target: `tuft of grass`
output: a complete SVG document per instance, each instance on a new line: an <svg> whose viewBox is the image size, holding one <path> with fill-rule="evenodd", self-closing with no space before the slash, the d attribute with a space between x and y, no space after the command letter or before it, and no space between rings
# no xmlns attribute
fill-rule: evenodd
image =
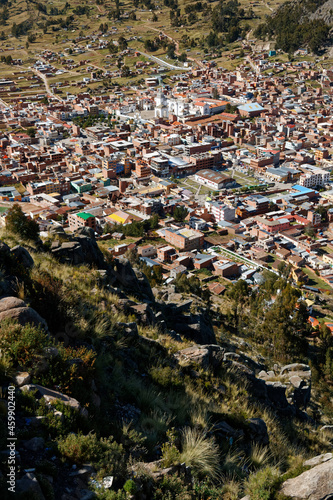
<svg viewBox="0 0 333 500"><path fill-rule="evenodd" d="M220 458L219 449L213 438L207 438L205 431L200 431L194 428L186 427L182 434L182 451L180 455L180 461L185 462L187 466L190 466L195 474L201 477L206 476L216 480L220 474Z"/></svg>
<svg viewBox="0 0 333 500"><path fill-rule="evenodd" d="M250 451L249 459L250 467L254 469L255 470L259 469L267 465L271 459L272 455L268 447L263 446L258 444L259 443L254 443L251 448L251 453Z"/></svg>

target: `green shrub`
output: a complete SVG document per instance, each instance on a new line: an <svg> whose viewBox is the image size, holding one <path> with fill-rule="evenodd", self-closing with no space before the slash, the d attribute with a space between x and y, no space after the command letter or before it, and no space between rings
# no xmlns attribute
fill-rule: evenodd
<svg viewBox="0 0 333 500"><path fill-rule="evenodd" d="M58 386L60 390L79 399L82 404L88 402L91 394L90 387L95 371L95 366L96 352L83 346L78 348L66 347L58 347L59 355L51 359L49 363L49 370L44 374L39 376L39 383L48 386Z"/></svg>
<svg viewBox="0 0 333 500"><path fill-rule="evenodd" d="M192 500L192 495L190 492L189 487L185 485L181 478L175 475L173 476L165 476L154 492L151 500Z"/></svg>
<svg viewBox="0 0 333 500"><path fill-rule="evenodd" d="M182 381L179 376L179 372L174 367L168 366L155 366L150 370L150 374L152 378L155 383L160 385L163 387L168 388L171 386L178 387L182 385Z"/></svg>
<svg viewBox="0 0 333 500"><path fill-rule="evenodd" d="M137 491L137 486L135 482L133 480L129 479L125 482L123 488L127 493L131 494L135 494Z"/></svg>
<svg viewBox="0 0 333 500"><path fill-rule="evenodd" d="M38 223L34 220L27 217L26 216L23 211L19 204L15 203L7 212L6 221L6 228L10 231L17 234L25 239L29 239L36 240L39 235L39 227Z"/></svg>
<svg viewBox="0 0 333 500"><path fill-rule="evenodd" d="M38 327L28 324L24 326L10 320L4 320L1 325L0 349L5 351L7 355L11 360L14 365L18 364L22 367L26 368L33 368L38 360L38 354L42 353L42 348L47 346L51 343L45 331L40 327Z"/></svg>
<svg viewBox="0 0 333 500"><path fill-rule="evenodd" d="M245 485L245 492L250 496L251 500L270 500L272 494L275 488L275 484L278 477L278 473L277 469L269 466L264 467L266 468L261 469L257 472L255 474L251 474Z"/></svg>
<svg viewBox="0 0 333 500"><path fill-rule="evenodd" d="M98 439L96 434L90 433L86 435L80 434L70 434L65 437L58 440L58 449L61 455L72 463L78 464L91 463L96 466L100 474L109 474L117 476L123 474L125 469L125 457L122 445L115 442L112 437Z"/></svg>
<svg viewBox="0 0 333 500"><path fill-rule="evenodd" d="M162 454L162 463L164 467L169 467L176 464L180 463L180 453L175 443L176 441L176 436L175 431L176 430L172 429L167 432L168 441L163 444L161 448Z"/></svg>

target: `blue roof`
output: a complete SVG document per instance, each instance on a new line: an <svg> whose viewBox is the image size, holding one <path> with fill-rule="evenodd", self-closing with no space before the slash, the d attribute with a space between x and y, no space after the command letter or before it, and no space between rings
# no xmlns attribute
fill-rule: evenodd
<svg viewBox="0 0 333 500"><path fill-rule="evenodd" d="M255 102L251 103L248 103L238 106L238 109L245 111L251 112L254 111L261 111L265 109L259 104Z"/></svg>
<svg viewBox="0 0 333 500"><path fill-rule="evenodd" d="M294 189L305 194L308 193L315 191L312 189L310 189L304 186L298 185L297 184L293 186L292 185L292 189Z"/></svg>

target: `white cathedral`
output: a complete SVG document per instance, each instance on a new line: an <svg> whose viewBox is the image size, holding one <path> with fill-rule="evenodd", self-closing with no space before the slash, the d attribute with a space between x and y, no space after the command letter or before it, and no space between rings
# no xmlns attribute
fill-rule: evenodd
<svg viewBox="0 0 333 500"><path fill-rule="evenodd" d="M169 114L174 114L179 118L184 117L190 115L198 115L200 114L205 115L210 114L210 109L208 104L200 105L200 106L193 103L189 103L186 99L182 98L167 98L160 90L155 98L155 117L164 118L168 118Z"/></svg>

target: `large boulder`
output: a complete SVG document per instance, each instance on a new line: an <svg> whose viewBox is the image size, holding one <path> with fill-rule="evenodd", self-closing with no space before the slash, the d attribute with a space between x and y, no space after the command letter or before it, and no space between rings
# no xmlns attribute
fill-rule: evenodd
<svg viewBox="0 0 333 500"><path fill-rule="evenodd" d="M110 270L110 276L113 283L111 284L117 285L119 284L121 288L125 290L127 294L133 293L149 300L154 301L154 296L151 287L147 278L141 271L133 269L128 259L122 256L115 259L115 266L113 270Z"/></svg>
<svg viewBox="0 0 333 500"><path fill-rule="evenodd" d="M15 297L6 297L0 300L0 322L6 319L12 319L17 321L23 326L29 323L38 326L42 326L46 330L48 330L47 323L35 310L30 307L28 307L24 301Z"/></svg>
<svg viewBox="0 0 333 500"><path fill-rule="evenodd" d="M36 477L33 473L30 472L25 474L22 478L16 481L16 493L23 496L20 498L34 498L37 500L46 500L43 494L40 486Z"/></svg>
<svg viewBox="0 0 333 500"><path fill-rule="evenodd" d="M19 245L14 247L10 250L11 254L17 261L19 263L25 268L29 269L33 267L34 263L33 259L28 251L23 247Z"/></svg>
<svg viewBox="0 0 333 500"><path fill-rule="evenodd" d="M252 418L248 420L247 419L249 436L251 440L251 441L257 443L261 445L268 445L269 443L269 438L266 423L260 418Z"/></svg>
<svg viewBox="0 0 333 500"><path fill-rule="evenodd" d="M82 264L95 265L102 269L105 266L104 257L96 242L93 231L88 231L89 228L83 228L75 232L75 236L71 237L69 241L66 241L61 244L53 245L51 249L52 254L61 262L72 265L80 265ZM83 231L83 229L87 230Z"/></svg>
<svg viewBox="0 0 333 500"><path fill-rule="evenodd" d="M45 442L43 438L41 437L34 437L29 440L24 442L23 444L26 449L35 452L42 451L45 447Z"/></svg>
<svg viewBox="0 0 333 500"><path fill-rule="evenodd" d="M64 394L50 389L42 386L38 384L28 384L21 387L22 392L32 392L37 390L36 397L40 399L40 398L44 397L45 401L51 403L52 401L59 400L66 405L71 407L78 411L82 414L86 416L87 414L86 410L81 408L79 401Z"/></svg>
<svg viewBox="0 0 333 500"><path fill-rule="evenodd" d="M267 391L267 395L271 402L279 409L284 409L288 407L288 402L286 396L286 385L282 384L283 383L276 381L278 382L266 382Z"/></svg>
<svg viewBox="0 0 333 500"><path fill-rule="evenodd" d="M176 317L176 321L172 326L174 330L178 333L191 340L198 344L204 345L211 344L216 344L216 339L214 331L210 320L208 316L205 312L200 313L188 315L180 315Z"/></svg>
<svg viewBox="0 0 333 500"><path fill-rule="evenodd" d="M181 350L176 353L175 354L176 359L180 362L184 364L196 364L205 369L215 369L219 367L223 361L224 349L217 345L197 345L195 346L189 347Z"/></svg>
<svg viewBox="0 0 333 500"><path fill-rule="evenodd" d="M280 492L286 497L299 500L329 500L333 499L333 459L328 460L320 463L309 470L304 472L295 478L289 479L283 483Z"/></svg>
<svg viewBox="0 0 333 500"><path fill-rule="evenodd" d="M10 247L5 243L1 241L0 242L0 265L4 265L4 264L8 263L10 256Z"/></svg>

